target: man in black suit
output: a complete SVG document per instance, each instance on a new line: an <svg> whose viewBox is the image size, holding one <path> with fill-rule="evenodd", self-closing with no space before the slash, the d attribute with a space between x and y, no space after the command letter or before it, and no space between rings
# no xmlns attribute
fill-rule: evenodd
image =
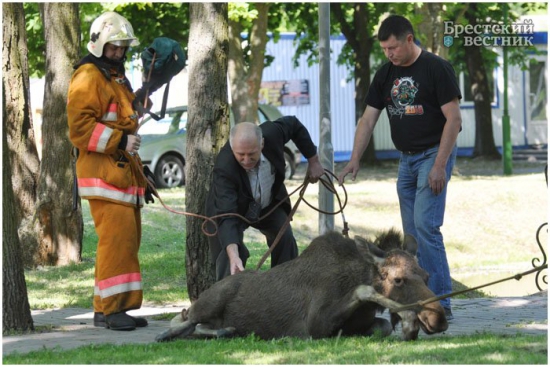
<svg viewBox="0 0 550 367"><path fill-rule="evenodd" d="M317 155L317 149L307 130L295 116L284 116L275 121L267 121L259 126L245 122L237 124L231 129L229 140L219 153L216 159L209 193L206 202L206 215L211 216L235 212L253 222L252 227L257 229L265 235L268 247L273 243L280 229L284 224L291 210L291 206L284 180L285 171L284 146L291 139L308 161L308 175L310 182L315 182L325 173ZM212 266L215 267L216 281L244 270L249 253L243 241L244 231L249 225L235 216L224 216L217 219L218 229L217 235L209 238ZM290 224L271 254L271 263L272 267L295 258L299 254ZM281 200L286 200L274 212L261 221L256 221L278 204Z"/></svg>

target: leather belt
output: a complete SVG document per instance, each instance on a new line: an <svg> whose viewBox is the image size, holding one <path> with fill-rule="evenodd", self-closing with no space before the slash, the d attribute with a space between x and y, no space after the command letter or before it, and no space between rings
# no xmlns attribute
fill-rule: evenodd
<svg viewBox="0 0 550 367"><path fill-rule="evenodd" d="M417 150L401 151L403 154L410 155L415 155L426 151L436 146L437 146L437 144L422 150Z"/></svg>

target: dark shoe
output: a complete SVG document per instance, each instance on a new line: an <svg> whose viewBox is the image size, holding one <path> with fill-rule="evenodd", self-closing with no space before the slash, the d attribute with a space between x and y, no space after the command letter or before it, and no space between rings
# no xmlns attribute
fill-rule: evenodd
<svg viewBox="0 0 550 367"><path fill-rule="evenodd" d="M104 314L99 312L95 312L94 315L94 326L98 327L102 327L109 328L106 323ZM128 315L126 316L130 317L134 322L136 327L144 327L148 326L148 322L145 318L135 317Z"/></svg>
<svg viewBox="0 0 550 367"><path fill-rule="evenodd" d="M123 312L111 314L106 316L106 327L112 330L129 331L136 329L136 324L130 316Z"/></svg>
<svg viewBox="0 0 550 367"><path fill-rule="evenodd" d="M450 321L454 319L454 317L450 308L444 308L445 314L447 321Z"/></svg>
<svg viewBox="0 0 550 367"><path fill-rule="evenodd" d="M93 325L96 327L107 327L104 314L99 312L95 312L94 315L93 321Z"/></svg>

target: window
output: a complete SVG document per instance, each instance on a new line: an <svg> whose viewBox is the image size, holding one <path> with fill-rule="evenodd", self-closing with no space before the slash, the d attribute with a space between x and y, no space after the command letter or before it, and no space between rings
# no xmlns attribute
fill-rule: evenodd
<svg viewBox="0 0 550 367"><path fill-rule="evenodd" d="M467 105L473 105L474 99L472 92L472 88L470 79L468 73L461 73L460 82L460 87L462 92L463 98L461 102ZM497 92L497 87L495 79L496 70L494 70L493 73L488 73L487 78L488 78L489 88L490 93L492 96L491 105L496 106L497 101L497 97L496 90Z"/></svg>
<svg viewBox="0 0 550 367"><path fill-rule="evenodd" d="M531 65L529 71L529 107L531 121L547 121L547 112L546 108L547 96L546 71L546 61L539 61L536 63Z"/></svg>

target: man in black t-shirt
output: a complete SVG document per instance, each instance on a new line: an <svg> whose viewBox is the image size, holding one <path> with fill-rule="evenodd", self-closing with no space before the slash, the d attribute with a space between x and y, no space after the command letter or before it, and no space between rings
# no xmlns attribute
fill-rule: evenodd
<svg viewBox="0 0 550 367"><path fill-rule="evenodd" d="M350 172L354 181L360 167L360 158L367 147L380 114L385 107L390 123L392 140L398 150L402 152L399 165L397 187L404 233L413 235L418 243L418 262L430 274L429 287L437 296L452 292L449 267L440 227L443 223L447 184L450 179L456 156L456 140L461 127L461 116L459 106L461 95L455 73L450 63L435 55L425 51L415 44L415 38L411 23L402 16L392 15L382 22L378 34L379 43L389 61L378 70L370 86L366 100L367 106L357 125L351 159L338 176L340 184ZM445 309L448 320L452 319L450 299L446 298L440 302Z"/></svg>

